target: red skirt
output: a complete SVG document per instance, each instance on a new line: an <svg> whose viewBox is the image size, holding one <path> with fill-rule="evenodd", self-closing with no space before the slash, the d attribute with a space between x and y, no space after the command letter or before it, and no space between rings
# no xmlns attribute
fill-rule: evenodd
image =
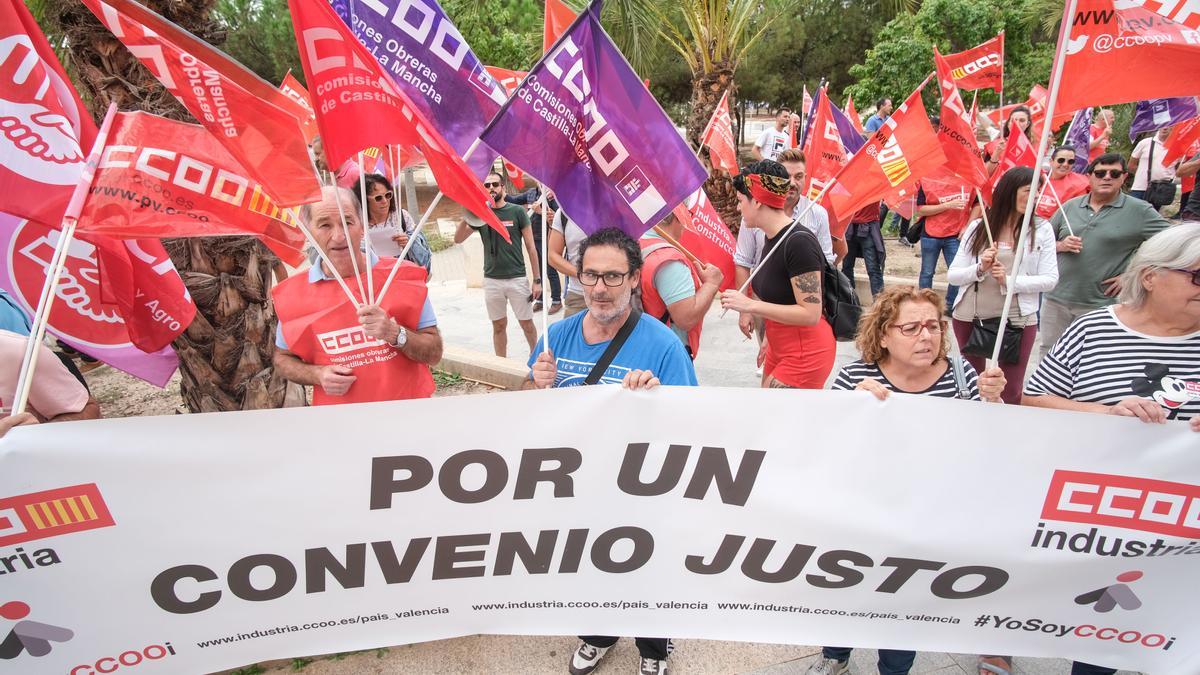
<svg viewBox="0 0 1200 675"><path fill-rule="evenodd" d="M785 325L771 320L765 320L765 335L767 339L767 351L763 368L765 374L790 387L806 389L823 389L835 363L836 343L831 327L823 316L816 325L810 326Z"/></svg>

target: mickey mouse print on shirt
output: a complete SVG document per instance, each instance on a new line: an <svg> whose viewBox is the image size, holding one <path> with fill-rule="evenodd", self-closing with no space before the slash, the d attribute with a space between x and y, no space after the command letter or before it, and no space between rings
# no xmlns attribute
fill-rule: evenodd
<svg viewBox="0 0 1200 675"><path fill-rule="evenodd" d="M1146 376L1131 381L1130 388L1136 395L1153 399L1168 411L1167 419L1175 419L1182 407L1191 401L1200 401L1200 380L1188 380L1172 377L1167 366L1160 364L1147 364L1144 371Z"/></svg>

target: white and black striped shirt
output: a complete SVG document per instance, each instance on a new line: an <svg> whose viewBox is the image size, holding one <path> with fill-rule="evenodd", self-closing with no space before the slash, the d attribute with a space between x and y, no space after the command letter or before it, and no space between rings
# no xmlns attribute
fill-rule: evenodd
<svg viewBox="0 0 1200 675"><path fill-rule="evenodd" d="M952 368L947 364L946 370L936 382L924 391L907 391L899 388L887 379L877 364L870 364L859 360L848 364L840 369L834 382L831 386L831 390L854 390L859 383L868 378L876 380L892 392L950 398L958 398L958 389ZM981 400L978 385L978 376L973 367L964 361L963 365L965 382L969 400Z"/></svg>
<svg viewBox="0 0 1200 675"><path fill-rule="evenodd" d="M1156 401L1167 410L1170 419L1186 420L1200 413L1200 332L1174 337L1151 336L1135 332L1120 322L1111 306L1083 315L1072 324L1043 359L1025 387L1025 394L1033 396L1052 395L1076 401L1112 405L1127 397L1138 396Z"/></svg>

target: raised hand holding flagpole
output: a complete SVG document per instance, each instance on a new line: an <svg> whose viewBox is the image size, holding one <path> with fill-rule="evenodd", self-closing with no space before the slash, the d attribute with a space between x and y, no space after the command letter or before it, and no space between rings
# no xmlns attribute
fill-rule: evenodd
<svg viewBox="0 0 1200 675"><path fill-rule="evenodd" d="M47 275L35 313L18 377L11 414L15 415L25 412L39 353L39 348L44 337L51 309L68 251L73 239L79 215L82 210L116 113L117 104L111 103L91 149L79 181L63 216L61 233L47 271Z"/></svg>

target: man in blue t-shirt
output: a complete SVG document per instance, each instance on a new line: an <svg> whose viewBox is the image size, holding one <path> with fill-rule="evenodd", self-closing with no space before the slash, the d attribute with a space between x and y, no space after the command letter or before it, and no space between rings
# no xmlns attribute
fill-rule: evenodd
<svg viewBox="0 0 1200 675"><path fill-rule="evenodd" d="M873 134L880 129L891 114L893 109L893 104L890 98L885 97L880 99L876 102L877 112L868 119L865 125L864 131L866 136Z"/></svg>
<svg viewBox="0 0 1200 675"><path fill-rule="evenodd" d="M531 372L525 388L538 389L581 385L601 357L632 311L632 292L640 283L642 260L638 243L617 228L605 228L588 237L580 246L579 280L583 288L587 310L552 325L549 330L548 349L543 348L545 337L539 340L529 361ZM659 384L693 386L697 383L692 363L678 337L668 328L654 318L643 314L635 327L600 379L601 384L623 383L630 389L649 388Z"/></svg>
<svg viewBox="0 0 1200 675"><path fill-rule="evenodd" d="M550 326L547 334L538 343L529 361L531 370L525 389L578 386L583 384L633 311L632 292L640 283L642 260L639 244L619 229L607 228L596 232L581 243L577 267L587 309ZM629 389L650 389L660 384L694 386L697 382L692 362L679 338L668 328L653 317L642 314L600 379L601 384L622 384ZM586 675L594 670L603 656L619 639L614 636L581 636L581 643L571 656L569 671L572 675ZM636 642L641 658L641 672L665 673L671 646L669 638L637 637ZM543 349L543 339L549 347Z"/></svg>

